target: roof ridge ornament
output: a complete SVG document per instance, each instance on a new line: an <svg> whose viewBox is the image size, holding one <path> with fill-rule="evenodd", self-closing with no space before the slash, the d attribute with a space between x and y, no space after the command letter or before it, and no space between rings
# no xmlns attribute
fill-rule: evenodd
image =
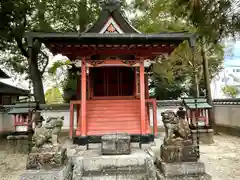
<svg viewBox="0 0 240 180"><path fill-rule="evenodd" d="M103 4L102 8L106 10L110 10L108 11L112 12L117 9L120 9L122 2L121 4L120 0L103 0L102 4L103 2Z"/></svg>

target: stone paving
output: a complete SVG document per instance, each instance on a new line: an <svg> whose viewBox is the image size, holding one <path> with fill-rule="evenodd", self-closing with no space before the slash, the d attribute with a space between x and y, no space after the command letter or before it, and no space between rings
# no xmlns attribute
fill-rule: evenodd
<svg viewBox="0 0 240 180"><path fill-rule="evenodd" d="M205 164L207 173L211 175L213 180L240 180L240 138L226 135L220 135L214 137L215 143L211 145L201 145L200 149L201 155L201 159ZM6 151L6 141L0 140L0 180L19 180L19 176L23 173L26 165L26 155L18 154L12 154ZM162 136L157 139L155 144L158 145L153 147L154 153L159 154L160 149L160 145L162 141Z"/></svg>

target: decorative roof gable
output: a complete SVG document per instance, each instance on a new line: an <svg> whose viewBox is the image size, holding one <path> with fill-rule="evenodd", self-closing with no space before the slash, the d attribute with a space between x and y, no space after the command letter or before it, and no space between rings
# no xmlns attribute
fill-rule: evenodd
<svg viewBox="0 0 240 180"><path fill-rule="evenodd" d="M120 4L119 0L105 0L105 2L102 8L102 12L101 12L99 17L96 23L91 27L84 32L89 33L120 33L118 34L127 33L139 33L137 34L141 33L133 27L127 19L127 18L124 17L121 11L121 2Z"/></svg>
<svg viewBox="0 0 240 180"><path fill-rule="evenodd" d="M125 33L123 31L119 26L114 20L111 16L105 25L101 30L99 33L118 33L120 34Z"/></svg>

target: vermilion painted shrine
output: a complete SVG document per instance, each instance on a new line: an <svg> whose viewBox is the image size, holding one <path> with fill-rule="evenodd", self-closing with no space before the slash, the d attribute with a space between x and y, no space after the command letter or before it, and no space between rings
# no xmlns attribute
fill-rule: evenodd
<svg viewBox="0 0 240 180"><path fill-rule="evenodd" d="M156 59L156 57L169 55L178 45L184 41L188 41L190 46L194 49L195 43L195 37L193 34L184 32L178 33L167 33L145 34L136 30L121 13L119 4L109 5L104 7L98 20L94 25L82 33L75 32L61 33L50 33L30 32L26 33L30 54L32 57L33 49L33 44L37 41L44 43L51 52L55 54L61 54L66 56L73 61L79 60L81 65L81 75L78 82L79 89L78 94L79 99L71 101L70 110L70 135L76 144L85 144L91 141L99 139L102 135L112 133L127 133L131 135L132 139L138 139L140 143L152 141L157 134L156 103L156 99L149 99L148 82L148 75L145 71L150 63ZM149 105L153 105L153 131L150 126ZM74 105L77 105L77 128L74 130Z"/></svg>

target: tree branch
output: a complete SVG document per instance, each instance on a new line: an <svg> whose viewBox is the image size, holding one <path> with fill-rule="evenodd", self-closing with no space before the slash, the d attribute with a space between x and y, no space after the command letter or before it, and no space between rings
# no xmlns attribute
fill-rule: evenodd
<svg viewBox="0 0 240 180"><path fill-rule="evenodd" d="M40 54L43 55L46 60L46 63L44 65L42 70L40 72L42 77L49 63L49 57L42 51L40 51Z"/></svg>
<svg viewBox="0 0 240 180"><path fill-rule="evenodd" d="M27 51L24 47L22 41L22 37L15 37L15 39L17 43L17 45L23 55L27 58L29 58L28 52Z"/></svg>

